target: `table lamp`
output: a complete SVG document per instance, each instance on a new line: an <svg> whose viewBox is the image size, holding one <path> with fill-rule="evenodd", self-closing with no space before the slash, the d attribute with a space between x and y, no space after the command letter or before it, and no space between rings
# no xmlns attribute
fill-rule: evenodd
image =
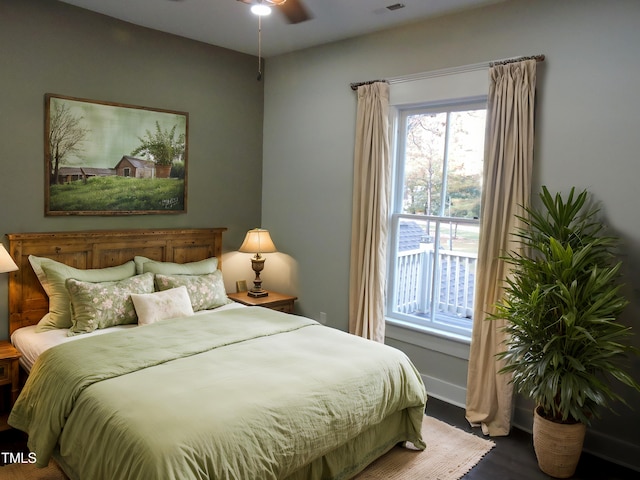
<svg viewBox="0 0 640 480"><path fill-rule="evenodd" d="M18 270L18 267L7 251L2 243L0 243L0 273L6 273Z"/></svg>
<svg viewBox="0 0 640 480"><path fill-rule="evenodd" d="M6 273L18 270L18 267L9 254L6 250L3 244L0 243L0 273Z"/></svg>
<svg viewBox="0 0 640 480"><path fill-rule="evenodd" d="M262 288L261 284L260 273L264 267L265 258L260 254L265 253L272 253L277 251L268 231L264 229L256 228L248 231L242 244L239 249L240 252L247 253L256 253L251 259L252 268L255 273L254 286L247 294L252 297L261 297L268 296L268 292Z"/></svg>

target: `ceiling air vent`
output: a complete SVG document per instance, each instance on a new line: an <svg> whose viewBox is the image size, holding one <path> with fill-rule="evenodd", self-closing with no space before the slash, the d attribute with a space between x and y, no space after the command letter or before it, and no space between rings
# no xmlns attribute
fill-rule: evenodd
<svg viewBox="0 0 640 480"><path fill-rule="evenodd" d="M400 3L395 3L397 4L393 4L386 7L385 8L390 11L393 11L404 8L405 6L404 4Z"/></svg>

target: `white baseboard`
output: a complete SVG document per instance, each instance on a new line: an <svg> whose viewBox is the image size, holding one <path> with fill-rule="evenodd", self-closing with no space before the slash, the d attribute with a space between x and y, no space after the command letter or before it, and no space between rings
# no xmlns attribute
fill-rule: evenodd
<svg viewBox="0 0 640 480"><path fill-rule="evenodd" d="M466 389L457 385L449 383L437 378L422 374L420 374L425 385L428 395L461 408L465 408L466 400Z"/></svg>

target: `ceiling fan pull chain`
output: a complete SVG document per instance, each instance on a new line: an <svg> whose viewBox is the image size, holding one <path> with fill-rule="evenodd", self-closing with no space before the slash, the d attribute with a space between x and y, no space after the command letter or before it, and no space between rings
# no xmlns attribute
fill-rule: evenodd
<svg viewBox="0 0 640 480"><path fill-rule="evenodd" d="M257 80L260 81L262 77L262 72L261 67L262 69L261 50L261 31L262 33L261 24L261 16L258 16L258 73Z"/></svg>

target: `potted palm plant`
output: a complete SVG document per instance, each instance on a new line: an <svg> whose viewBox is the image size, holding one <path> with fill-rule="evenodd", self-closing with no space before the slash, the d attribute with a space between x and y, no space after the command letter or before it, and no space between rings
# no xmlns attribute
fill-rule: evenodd
<svg viewBox="0 0 640 480"><path fill-rule="evenodd" d="M509 252L504 258L513 270L507 280L503 299L497 303L493 318L506 319L506 349L497 355L506 362L500 372L511 374L515 392L529 396L535 403L533 430L534 447L540 468L552 477L565 478L573 475L581 453L586 428L602 408L611 408L611 401L626 401L611 388L609 380L614 379L640 391L640 386L626 371L623 361L628 354L638 352L626 342L632 333L630 328L616 321L627 303L620 290L619 277L621 262L615 260L616 238L605 233L603 225L597 220L598 209L587 204L588 195L585 190L577 195L573 187L565 201L560 194L551 195L545 186L540 194L541 208L526 208L524 215L518 218L523 222L516 235L526 253ZM567 440L574 446L562 445Z"/></svg>

